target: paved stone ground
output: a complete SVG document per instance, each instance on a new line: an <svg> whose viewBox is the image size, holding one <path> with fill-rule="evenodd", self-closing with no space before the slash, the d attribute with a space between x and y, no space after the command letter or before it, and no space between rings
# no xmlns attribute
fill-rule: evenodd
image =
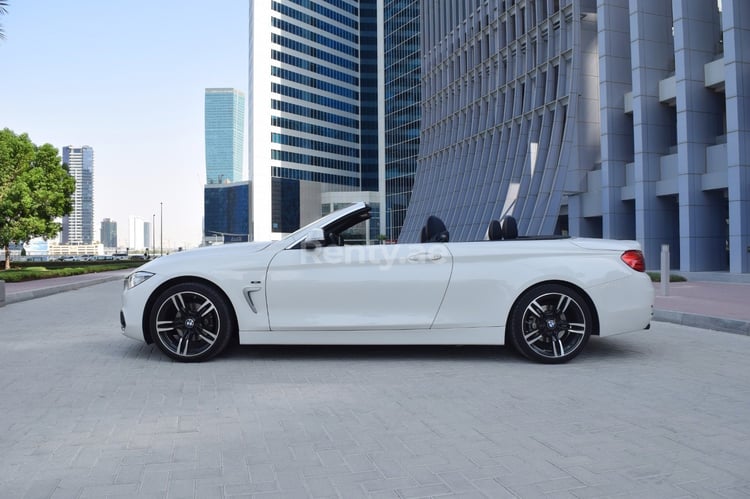
<svg viewBox="0 0 750 499"><path fill-rule="evenodd" d="M0 498L75 498L142 497L166 498L273 497L293 498L536 497L573 498L604 497L674 498L750 497L750 338L656 322L651 331L604 339L594 338L582 356L565 366L545 366L528 363L503 347L237 347L212 362L196 365L173 364L155 349L121 336L118 323L119 281L9 305L0 311Z"/></svg>

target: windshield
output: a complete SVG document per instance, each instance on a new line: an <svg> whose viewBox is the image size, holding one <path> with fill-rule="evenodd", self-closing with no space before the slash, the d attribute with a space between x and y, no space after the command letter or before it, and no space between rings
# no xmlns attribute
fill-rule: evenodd
<svg viewBox="0 0 750 499"><path fill-rule="evenodd" d="M357 211L353 208L357 207L361 208L366 207L364 203L360 202L358 203L354 203L348 206L335 211L301 228L282 239L282 241L286 241L290 242L297 239L311 228L315 227L319 227L323 228L335 220L342 217L345 212Z"/></svg>

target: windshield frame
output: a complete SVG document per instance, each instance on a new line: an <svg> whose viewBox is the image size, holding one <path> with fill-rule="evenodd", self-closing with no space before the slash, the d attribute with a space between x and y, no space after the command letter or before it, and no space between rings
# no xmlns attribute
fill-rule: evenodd
<svg viewBox="0 0 750 499"><path fill-rule="evenodd" d="M364 202L360 201L334 211L322 217L286 236L280 240L282 242L285 249L291 249L298 245L309 231L314 228L320 228L324 230L329 226L340 220L362 212L363 210L369 213L372 208Z"/></svg>

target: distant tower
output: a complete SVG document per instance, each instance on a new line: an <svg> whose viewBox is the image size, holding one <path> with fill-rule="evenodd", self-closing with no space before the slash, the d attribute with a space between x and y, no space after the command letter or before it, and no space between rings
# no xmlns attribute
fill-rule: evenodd
<svg viewBox="0 0 750 499"><path fill-rule="evenodd" d="M110 219L110 218L106 218L101 221L100 230L100 241L105 248L117 248L117 222Z"/></svg>
<svg viewBox="0 0 750 499"><path fill-rule="evenodd" d="M154 246L153 235L153 227L152 222L144 221L144 232L143 236L144 240L144 248L150 248Z"/></svg>
<svg viewBox="0 0 750 499"><path fill-rule="evenodd" d="M135 250L139 251L146 248L144 237L145 233L145 224L143 219L139 217L131 215L129 216L128 239L128 248L131 250Z"/></svg>
<svg viewBox="0 0 750 499"><path fill-rule="evenodd" d="M230 88L206 88L205 93L205 138L206 180L207 184L242 181L245 104L245 96L241 91Z"/></svg>
<svg viewBox="0 0 750 499"><path fill-rule="evenodd" d="M91 244L94 240L94 205L93 201L94 157L93 147L87 146L77 147L65 146L62 150L63 163L67 165L70 175L74 177L76 184L73 200L73 209L71 213L63 218L63 230L61 243L66 244Z"/></svg>

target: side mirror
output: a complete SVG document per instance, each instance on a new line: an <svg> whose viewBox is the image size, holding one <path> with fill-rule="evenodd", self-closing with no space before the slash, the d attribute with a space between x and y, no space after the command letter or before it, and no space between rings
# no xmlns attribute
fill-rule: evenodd
<svg viewBox="0 0 750 499"><path fill-rule="evenodd" d="M302 242L302 248L309 250L314 249L323 245L325 241L324 231L320 228L313 228L305 237Z"/></svg>

